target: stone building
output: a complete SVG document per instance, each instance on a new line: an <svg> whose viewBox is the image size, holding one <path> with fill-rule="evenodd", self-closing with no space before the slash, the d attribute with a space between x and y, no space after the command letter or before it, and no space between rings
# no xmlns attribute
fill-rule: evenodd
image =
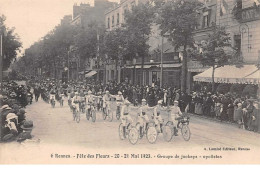
<svg viewBox="0 0 260 177"><path fill-rule="evenodd" d="M104 26L105 24L105 11L110 8L114 6L116 3L108 1L109 0L94 0L94 6L89 5L91 4L86 4L82 3L78 5L76 3L73 7L73 18L71 22L71 24L82 28L87 28L89 24L94 23L95 23L100 26ZM72 62L70 70L70 78L74 80L85 80L85 73L88 73L93 70L99 70L95 72L98 73L98 79L103 80L104 74L104 68L100 68L100 67L97 68L95 63L97 59L98 58L80 58L75 51L69 51L69 55ZM86 77L91 77L90 75L86 75ZM74 48L73 46L70 48Z"/></svg>
<svg viewBox="0 0 260 177"><path fill-rule="evenodd" d="M230 33L231 40L232 46L237 49L237 59L243 60L244 64L244 67L230 70L235 77L231 77L231 75L226 73L224 76L216 75L214 80L218 83L243 84L251 84L259 87L259 77L255 77L259 71L255 64L259 64L260 58L260 4L258 0L217 0L216 20L216 24L221 26L225 26L228 33ZM206 71L203 73L194 77L196 81L206 82L210 82L212 81L209 75L211 73ZM228 67L232 68L234 66L227 66L218 68L217 73L222 73L228 70ZM244 74L241 75L242 70Z"/></svg>

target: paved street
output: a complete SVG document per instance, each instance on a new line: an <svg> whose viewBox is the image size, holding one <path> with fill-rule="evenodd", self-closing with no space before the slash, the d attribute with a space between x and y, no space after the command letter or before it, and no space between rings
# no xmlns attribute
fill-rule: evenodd
<svg viewBox="0 0 260 177"><path fill-rule="evenodd" d="M260 134L239 129L234 125L222 123L204 119L197 116L191 116L190 128L192 133L191 138L189 142L184 141L180 133L178 137L174 137L171 142L165 142L161 134L158 137L156 144L150 144L145 137L135 145L130 144L128 140L119 140L118 129L119 121L114 119L113 122L104 121L100 112L98 112L96 122L87 121L84 114L82 114L80 123L76 123L72 118L72 115L66 101L64 107L60 107L58 103L54 109L50 105L41 100L27 107L27 120L33 120L34 124L33 134L35 139L40 139L40 145L36 145L39 147L44 147L44 153L46 148L54 153L56 152L63 151L67 147L70 149L82 151L86 150L96 152L105 151L103 152L112 151L132 152L161 153L172 151L176 152L193 152L205 151L204 148L215 148L219 147L238 148L250 148L252 152L255 148L260 148ZM5 148L11 149L9 147L17 148L17 142L13 142L11 143L3 144L3 153ZM137 112L134 110L130 112L134 115ZM26 147L26 142L25 145L21 147ZM32 146L30 145L30 151Z"/></svg>

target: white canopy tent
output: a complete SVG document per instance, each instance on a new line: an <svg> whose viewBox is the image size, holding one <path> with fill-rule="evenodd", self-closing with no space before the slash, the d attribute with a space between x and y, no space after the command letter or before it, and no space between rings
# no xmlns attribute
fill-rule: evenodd
<svg viewBox="0 0 260 177"><path fill-rule="evenodd" d="M254 65L245 65L241 67L237 67L233 65L226 65L226 66L215 69L214 80L217 83L223 83L242 84L256 84L254 85L260 84L260 72L258 68ZM212 72L213 68L212 67L207 70L193 77L194 81L203 82L212 82Z"/></svg>

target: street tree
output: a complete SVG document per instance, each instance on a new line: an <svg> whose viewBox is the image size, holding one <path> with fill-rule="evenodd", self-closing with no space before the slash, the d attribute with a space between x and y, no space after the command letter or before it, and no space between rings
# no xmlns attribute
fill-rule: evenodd
<svg viewBox="0 0 260 177"><path fill-rule="evenodd" d="M117 28L113 30L108 32L104 35L103 43L103 47L104 47L103 51L106 55L106 60L111 61L111 60L115 62L115 67L118 68L119 62L123 60L124 50L126 46L126 38L127 40L126 30L123 28ZM114 78L116 81L118 77L118 72L117 72L116 72ZM106 63L107 63L107 61L103 61ZM117 71L117 69L115 70Z"/></svg>
<svg viewBox="0 0 260 177"><path fill-rule="evenodd" d="M57 26L46 35L38 41L36 42L27 49L25 51L24 55L20 59L19 63L27 67L28 69L23 71L28 75L36 75L36 68L40 67L45 74L46 72L46 76L50 76L52 74L57 79L57 69L63 67L64 62L65 64L67 60L67 53L69 49L69 46L73 44L74 40L74 35L76 31L72 25L68 24L61 24Z"/></svg>
<svg viewBox="0 0 260 177"><path fill-rule="evenodd" d="M197 17L198 15L196 9L203 5L197 0L162 0L156 3L158 15L157 22L160 27L162 36L167 35L168 40L172 43L176 50L183 46L182 72L181 77L181 90L186 93L187 69L187 60L188 62L187 53L187 49L194 46L193 32L198 24L197 21Z"/></svg>
<svg viewBox="0 0 260 177"><path fill-rule="evenodd" d="M102 33L103 29L103 27L96 22L92 21L86 28L78 28L74 39L74 43L76 48L76 52L77 52L81 60L85 62L89 62L91 58L93 58L97 57L98 47L98 38L99 32Z"/></svg>
<svg viewBox="0 0 260 177"><path fill-rule="evenodd" d="M150 45L149 47L148 42L151 32L151 27L154 21L155 13L153 5L149 2L144 4L142 3L132 7L131 11L126 11L125 16L125 23L123 27L126 29L127 38L126 39L126 50L129 52L125 53L126 58L127 57L131 57L131 52L133 56L137 56L141 58L141 73L143 73L144 63L146 57L149 56L149 51ZM143 79L141 76L141 84L143 84Z"/></svg>
<svg viewBox="0 0 260 177"><path fill-rule="evenodd" d="M236 57L237 52L231 45L231 39L229 35L230 34L226 32L225 27L217 26L215 25L213 28L212 33L208 34L208 39L203 43L198 46L202 49L200 53L198 50L197 50L190 52L192 58L196 58L203 66L208 66L212 67L212 92L216 91L215 90L215 83L214 79L215 71L218 68L223 66L227 64L241 64L241 59Z"/></svg>
<svg viewBox="0 0 260 177"><path fill-rule="evenodd" d="M5 24L6 17L3 15L1 16L0 17L0 32L2 35L3 39L2 44L3 44L2 48L3 54L3 70L7 70L12 62L16 60L18 54L20 51L21 46L22 48L22 44L20 41L19 35L15 33L15 28L8 28Z"/></svg>

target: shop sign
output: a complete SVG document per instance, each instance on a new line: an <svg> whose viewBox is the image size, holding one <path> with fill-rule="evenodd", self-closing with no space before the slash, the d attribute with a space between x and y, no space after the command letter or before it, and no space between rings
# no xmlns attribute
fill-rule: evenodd
<svg viewBox="0 0 260 177"><path fill-rule="evenodd" d="M215 83L222 83L239 84L252 84L256 85L260 84L260 79L256 79L242 78L214 78ZM197 77L195 77L194 81L205 82L212 82L212 78L206 77L201 77L203 78Z"/></svg>
<svg viewBox="0 0 260 177"><path fill-rule="evenodd" d="M259 20L260 18L260 10L257 9L259 8L251 7L249 8L243 9L242 12L242 22L246 22L250 21Z"/></svg>

